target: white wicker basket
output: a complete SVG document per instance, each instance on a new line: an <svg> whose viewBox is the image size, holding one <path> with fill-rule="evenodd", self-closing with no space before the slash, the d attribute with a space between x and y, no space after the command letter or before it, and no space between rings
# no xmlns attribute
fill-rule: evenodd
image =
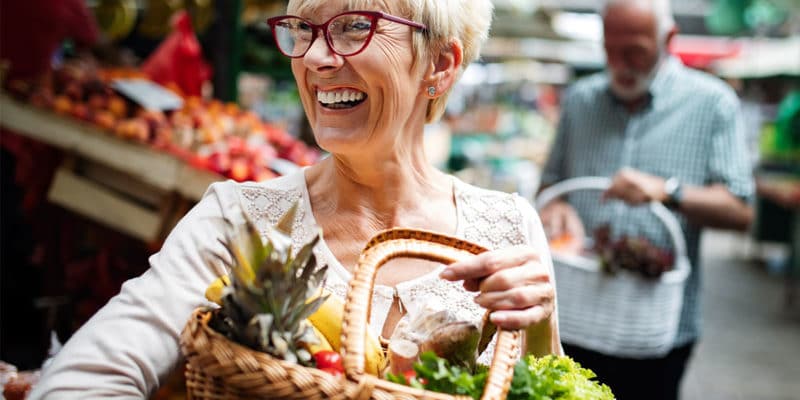
<svg viewBox="0 0 800 400"><path fill-rule="evenodd" d="M647 279L634 272L624 270L610 276L602 271L598 260L582 256L573 256L553 254L557 290L561 339L566 343L576 345L610 355L634 358L647 358L665 355L672 347L676 336L681 313L684 285L690 269L684 236L678 222L668 209L659 203L650 203L649 208L667 228L674 246L675 262L674 267L657 279ZM579 190L604 190L610 186L610 179L599 177L581 177L567 180L554 185L541 192L536 201L536 208L540 209L554 199L567 193Z"/></svg>

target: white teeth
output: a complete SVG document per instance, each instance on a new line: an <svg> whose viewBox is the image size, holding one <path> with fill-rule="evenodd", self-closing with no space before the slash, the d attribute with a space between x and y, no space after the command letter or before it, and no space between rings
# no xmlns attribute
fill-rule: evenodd
<svg viewBox="0 0 800 400"><path fill-rule="evenodd" d="M333 104L343 102L349 102L361 100L365 97L365 94L362 92L346 89L345 90L329 91L317 91L317 97L319 102L325 104Z"/></svg>

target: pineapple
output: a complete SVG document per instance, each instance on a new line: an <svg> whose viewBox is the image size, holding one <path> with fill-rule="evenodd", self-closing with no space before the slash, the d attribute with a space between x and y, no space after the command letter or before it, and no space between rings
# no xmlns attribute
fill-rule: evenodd
<svg viewBox="0 0 800 400"><path fill-rule="evenodd" d="M230 270L231 284L222 289L221 308L211 321L211 327L234 341L256 350L265 352L277 358L306 366L313 366L312 356L306 348L320 342L311 324L307 319L328 297L319 295L321 285L327 270L327 266L316 269L316 259L312 251L321 234L317 234L292 257L291 232L297 206L296 202L276 225L268 231L265 244L254 224L246 217L244 224L236 225L230 223L225 242L221 240L231 258L213 254Z"/></svg>

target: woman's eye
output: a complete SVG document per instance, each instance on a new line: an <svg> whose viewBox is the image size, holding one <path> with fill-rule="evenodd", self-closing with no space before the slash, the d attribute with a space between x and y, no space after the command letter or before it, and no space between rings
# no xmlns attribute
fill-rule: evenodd
<svg viewBox="0 0 800 400"><path fill-rule="evenodd" d="M357 20L349 23L346 28L347 31L363 31L370 30L371 26L371 22L367 20Z"/></svg>
<svg viewBox="0 0 800 400"><path fill-rule="evenodd" d="M312 29L310 25L306 22L300 22L296 24L296 29L303 31L311 31Z"/></svg>

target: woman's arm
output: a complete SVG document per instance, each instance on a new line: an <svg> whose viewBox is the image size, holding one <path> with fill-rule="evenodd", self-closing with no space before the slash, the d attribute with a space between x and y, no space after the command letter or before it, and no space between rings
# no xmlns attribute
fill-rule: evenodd
<svg viewBox="0 0 800 400"><path fill-rule="evenodd" d="M218 248L217 237L221 237L222 215L227 212L235 196L235 184L214 184L198 205L187 214L171 233L160 251L150 257L150 269L141 276L127 281L117 295L72 336L50 365L43 372L43 376L30 395L30 399L147 398L168 374L182 362L179 346L179 334L194 308L205 304L204 289L221 271L214 271L202 255L205 250Z"/></svg>

